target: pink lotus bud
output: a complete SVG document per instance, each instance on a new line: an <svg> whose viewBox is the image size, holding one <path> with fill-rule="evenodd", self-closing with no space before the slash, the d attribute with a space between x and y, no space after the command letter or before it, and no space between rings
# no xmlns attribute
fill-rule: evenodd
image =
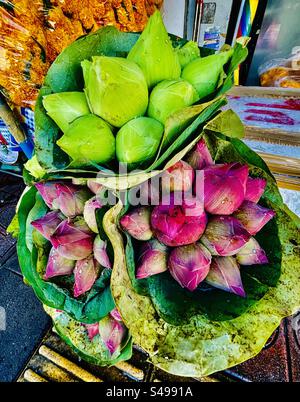
<svg viewBox="0 0 300 402"><path fill-rule="evenodd" d="M90 290L93 286L98 276L100 267L96 260L91 256L83 260L77 261L74 271L74 277L75 281L74 290L74 297L78 297Z"/></svg>
<svg viewBox="0 0 300 402"><path fill-rule="evenodd" d="M54 248L52 248L49 254L48 261L46 268L46 273L45 271L44 279L49 279L53 277L61 276L70 275L72 274L75 267L75 261L62 257Z"/></svg>
<svg viewBox="0 0 300 402"><path fill-rule="evenodd" d="M200 241L208 248L212 255L219 256L231 256L238 253L245 245L249 240L251 236L250 235L236 218L229 216L215 216L210 218L205 232Z"/></svg>
<svg viewBox="0 0 300 402"><path fill-rule="evenodd" d="M90 190L92 193L97 194L101 191L103 190L104 186L91 179L90 178L87 182L87 186Z"/></svg>
<svg viewBox="0 0 300 402"><path fill-rule="evenodd" d="M88 227L82 218L80 218L72 221L66 220L61 223L51 237L50 240L53 246L58 252L62 256L69 259L74 260L79 260L83 259L87 257L92 253L93 249L93 243L94 239L93 234Z"/></svg>
<svg viewBox="0 0 300 402"><path fill-rule="evenodd" d="M197 174L195 192L204 191L204 200L205 210L211 214L220 215L230 215L241 205L244 200L248 175L248 166L237 163L231 164L216 165L205 168L204 170Z"/></svg>
<svg viewBox="0 0 300 402"><path fill-rule="evenodd" d="M253 202L249 201L245 201L241 206L234 214L234 215L242 224L248 232L252 235L256 234L276 215L274 211L270 209L261 206Z"/></svg>
<svg viewBox="0 0 300 402"><path fill-rule="evenodd" d="M161 178L162 184L162 189L163 193L167 192L168 193L176 191L181 191L185 192L190 190L192 187L195 174L193 168L187 163L183 161L180 161L168 169L163 173Z"/></svg>
<svg viewBox="0 0 300 402"><path fill-rule="evenodd" d="M186 194L180 202L177 202L177 196L182 195L182 194L171 193L170 197L167 196L163 198L161 205L154 208L151 218L151 224L156 236L160 242L168 246L174 247L194 243L199 240L203 233L204 233L207 221L207 217L204 211L203 205L200 200L193 196Z"/></svg>
<svg viewBox="0 0 300 402"><path fill-rule="evenodd" d="M43 217L32 222L31 223L32 226L37 230L48 240L50 240L50 238L53 234L58 226L63 220L64 218L62 214L56 211L55 211L47 213L44 217Z"/></svg>
<svg viewBox="0 0 300 402"><path fill-rule="evenodd" d="M127 330L125 326L120 322L115 319L109 315L100 321L99 326L99 332L102 340L109 351L111 356L120 352L122 344L127 334Z"/></svg>
<svg viewBox="0 0 300 402"><path fill-rule="evenodd" d="M211 255L207 249L200 243L193 244L176 248L171 251L168 264L170 272L174 279L184 288L186 288L193 292L206 277L209 271L211 260Z"/></svg>
<svg viewBox="0 0 300 402"><path fill-rule="evenodd" d="M101 239L99 235L95 238L93 249L94 253L94 257L102 267L107 268L112 268L112 266L107 253L107 243Z"/></svg>
<svg viewBox="0 0 300 402"><path fill-rule="evenodd" d="M56 185L58 193L58 197L54 202L56 207L58 207L54 209L60 209L63 214L68 217L74 217L78 215L82 215L84 210L85 203L91 196L90 192L85 188L84 188L70 184L66 185L66 184L57 183Z"/></svg>
<svg viewBox="0 0 300 402"><path fill-rule="evenodd" d="M117 309L116 307L115 309L110 312L111 317L112 317L116 320L122 322L122 318L118 310Z"/></svg>
<svg viewBox="0 0 300 402"><path fill-rule="evenodd" d="M235 259L232 257L216 257L213 258L209 273L206 278L206 282L212 286L217 288L237 295L242 297L246 297L241 278L239 266Z"/></svg>
<svg viewBox="0 0 300 402"><path fill-rule="evenodd" d="M261 247L255 238L251 237L249 241L238 253L236 258L238 263L241 265L256 265L266 264L268 263L268 259L265 252Z"/></svg>
<svg viewBox="0 0 300 402"><path fill-rule="evenodd" d="M249 177L247 183L246 187L245 200L251 201L257 203L263 194L264 193L267 182L265 179L257 178L253 178Z"/></svg>
<svg viewBox="0 0 300 402"><path fill-rule="evenodd" d="M136 278L139 279L144 279L149 277L167 271L167 259L168 255L166 246L162 245L158 240L152 240L142 245L141 252L138 260Z"/></svg>
<svg viewBox="0 0 300 402"><path fill-rule="evenodd" d="M195 170L201 170L208 166L214 165L214 162L210 153L207 147L206 143L204 139L201 139L197 144L194 150L193 150L187 155L187 159L186 160L191 167Z"/></svg>
<svg viewBox="0 0 300 402"><path fill-rule="evenodd" d="M39 192L47 206L51 209L58 209L53 204L58 197L57 182L53 182L49 181L50 182L43 182L35 184L35 186Z"/></svg>
<svg viewBox="0 0 300 402"><path fill-rule="evenodd" d="M92 341L98 334L99 336L99 323L94 323L96 324L84 324L88 333L88 338Z"/></svg>
<svg viewBox="0 0 300 402"><path fill-rule="evenodd" d="M86 222L89 227L93 232L97 233L99 232L96 217L96 210L102 208L102 204L99 199L96 196L86 201L84 208L83 214L85 222Z"/></svg>
<svg viewBox="0 0 300 402"><path fill-rule="evenodd" d="M144 207L138 207L122 217L120 223L123 229L127 232L134 238L138 240L145 241L150 240L153 235L150 224L151 211L150 208Z"/></svg>

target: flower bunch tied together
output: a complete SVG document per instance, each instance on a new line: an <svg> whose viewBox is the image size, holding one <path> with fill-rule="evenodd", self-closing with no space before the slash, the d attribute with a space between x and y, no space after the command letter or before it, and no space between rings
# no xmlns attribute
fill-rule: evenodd
<svg viewBox="0 0 300 402"><path fill-rule="evenodd" d="M120 227L137 242L139 250L136 265L136 279L145 279L168 271L172 277L181 287L193 292L203 286L211 286L242 297L247 297L241 278L241 267L268 264L268 256L257 240L256 236L275 215L273 210L262 205L260 201L267 184L266 179L250 176L248 165L239 163L215 163L203 138L194 149L184 158L161 174L155 184L150 181L142 184L138 189L141 205L131 208L120 220Z"/></svg>

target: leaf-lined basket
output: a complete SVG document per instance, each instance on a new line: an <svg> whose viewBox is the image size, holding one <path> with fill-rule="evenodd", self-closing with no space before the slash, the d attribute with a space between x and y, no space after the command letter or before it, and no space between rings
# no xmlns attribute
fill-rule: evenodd
<svg viewBox="0 0 300 402"><path fill-rule="evenodd" d="M69 168L70 158L55 144L61 135L59 128L47 114L42 103L43 96L53 93L75 91L82 91L84 86L81 65L82 61L97 55L116 56L126 57L128 53L138 39L139 34L120 32L112 27L106 27L93 34L80 38L63 51L50 68L46 77L35 108L35 121L36 125L35 144L35 152L38 161L43 168L54 177L94 177L98 172L98 182L119 189L130 187L142 182L146 179L145 173L141 173L141 178L136 174L121 176L115 176L114 172L115 166L98 166L93 165L87 166L85 170L73 170ZM194 133L197 128L205 125L227 101L222 95L232 86L232 79L233 73L239 63L243 61L247 55L247 37L240 41L236 43L232 57L225 67L225 74L221 84L205 103L188 107L170 116L166 122L164 135L158 152L154 161L149 161L148 165L141 165L140 168L150 177L153 170L162 169L167 161L191 142ZM174 47L182 46L187 42L177 37L171 36ZM208 49L200 49L202 58L211 53Z"/></svg>
<svg viewBox="0 0 300 402"><path fill-rule="evenodd" d="M135 278L135 251L130 236L122 236L118 222L128 207L121 202L107 213L104 220L104 225L115 251L115 260L111 283L113 296L117 306L136 343L149 353L152 362L162 369L176 375L187 376L205 376L243 362L259 353L283 318L296 312L300 307L300 220L283 203L274 178L261 158L238 139L220 134L224 127L221 120L210 126L210 130L201 133L198 138L204 137L214 159L218 163L240 162L249 166L251 176L267 178L267 187L261 202L276 212L276 218L267 225L259 236L259 241L267 253L270 263L263 266L242 267L243 280L248 296L245 300L218 290L199 289L193 293L183 290L170 276L168 272L138 282ZM236 132L232 126L231 134Z"/></svg>

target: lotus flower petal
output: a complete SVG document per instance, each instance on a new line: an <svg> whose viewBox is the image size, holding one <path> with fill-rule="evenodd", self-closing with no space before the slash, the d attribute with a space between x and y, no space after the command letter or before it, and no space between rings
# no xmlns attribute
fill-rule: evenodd
<svg viewBox="0 0 300 402"><path fill-rule="evenodd" d="M257 203L263 194L264 193L267 182L265 179L257 178L253 178L249 177L247 183L246 187L245 200L250 201Z"/></svg>
<svg viewBox="0 0 300 402"><path fill-rule="evenodd" d="M162 191L168 193L176 191L189 191L192 187L195 174L193 168L187 163L183 161L179 161L164 172L161 179L162 183Z"/></svg>
<svg viewBox="0 0 300 402"><path fill-rule="evenodd" d="M217 256L231 256L238 253L245 245L249 240L251 236L238 220L236 218L229 216L213 216L209 221L205 232L200 241L208 248L212 255Z"/></svg>
<svg viewBox="0 0 300 402"><path fill-rule="evenodd" d="M178 194L172 193L171 195L163 198L161 205L154 208L151 217L151 224L157 238L160 242L168 246L174 247L194 243L199 240L205 230L207 222L207 217L204 211L203 205L200 200L193 196L188 194L184 195L180 203L177 203L176 198Z"/></svg>
<svg viewBox="0 0 300 402"><path fill-rule="evenodd" d="M85 324L86 329L88 333L88 338L92 341L98 334L99 336L99 323L94 323L96 324Z"/></svg>
<svg viewBox="0 0 300 402"><path fill-rule="evenodd" d="M252 237L249 241L238 253L236 258L238 263L241 265L255 265L266 264L268 263L268 259L265 252L261 247L255 238Z"/></svg>
<svg viewBox="0 0 300 402"><path fill-rule="evenodd" d="M270 209L261 206L253 202L249 201L245 201L241 206L234 214L234 215L242 224L248 232L252 235L256 234L276 215L274 211Z"/></svg>
<svg viewBox="0 0 300 402"><path fill-rule="evenodd" d="M94 253L94 257L102 267L107 268L112 268L112 266L107 253L107 243L101 239L99 235L95 238L93 249Z"/></svg>
<svg viewBox="0 0 300 402"><path fill-rule="evenodd" d="M48 213L43 217L32 222L31 223L32 226L37 230L48 240L50 240L50 238L64 218L62 214L56 211L53 211Z"/></svg>
<svg viewBox="0 0 300 402"><path fill-rule="evenodd" d="M120 322L115 319L109 315L100 321L99 326L99 332L102 340L109 351L111 356L115 354L115 353L120 351L122 343L127 335L127 330L125 326Z"/></svg>
<svg viewBox="0 0 300 402"><path fill-rule="evenodd" d="M201 170L209 166L214 165L214 162L210 153L207 147L206 143L204 139L201 139L197 144L194 150L193 150L188 154L187 159L186 159L189 165L195 170Z"/></svg>
<svg viewBox="0 0 300 402"><path fill-rule="evenodd" d="M51 237L50 240L53 246L61 256L73 260L79 260L83 259L87 257L92 253L93 249L93 243L94 239L93 234L88 227L82 218L80 218L72 221L66 220L61 223Z"/></svg>
<svg viewBox="0 0 300 402"><path fill-rule="evenodd" d="M95 196L87 201L85 204L83 213L84 219L87 224L92 231L96 233L98 233L99 232L96 218L96 210L102 208L102 204L100 200Z"/></svg>
<svg viewBox="0 0 300 402"><path fill-rule="evenodd" d="M90 178L87 182L87 186L91 192L97 195L100 192L104 189L104 186L91 179Z"/></svg>
<svg viewBox="0 0 300 402"><path fill-rule="evenodd" d="M203 173L197 174L195 195L200 191L204 191L204 200L205 210L211 214L220 215L230 215L241 205L245 198L246 186L249 171L248 166L237 163L227 164L210 166L204 169Z"/></svg>
<svg viewBox="0 0 300 402"><path fill-rule="evenodd" d="M122 217L120 221L122 228L137 240L146 241L151 239L153 235L150 224L151 211L150 208L144 207L138 207Z"/></svg>
<svg viewBox="0 0 300 402"><path fill-rule="evenodd" d="M90 290L94 284L98 276L100 267L97 261L91 256L77 262L74 271L74 277L75 281L74 290L74 297L78 297Z"/></svg>
<svg viewBox="0 0 300 402"><path fill-rule="evenodd" d="M68 185L59 183L56 185L58 193L58 197L55 201L55 206L60 209L63 214L68 217L74 217L78 215L82 215L84 210L85 203L91 196L90 192L85 188L80 187L69 184Z"/></svg>
<svg viewBox="0 0 300 402"><path fill-rule="evenodd" d="M168 264L170 272L174 279L184 288L186 288L191 291L194 291L205 278L208 274L211 262L211 255L207 249L200 243L196 243L190 245L179 247L172 250L170 254Z"/></svg>
<svg viewBox="0 0 300 402"><path fill-rule="evenodd" d="M58 193L57 184L58 183L49 181L50 182L43 182L35 184L35 186L39 192L47 206L51 209L57 209L53 204L58 197Z"/></svg>
<svg viewBox="0 0 300 402"><path fill-rule="evenodd" d="M138 262L137 267L138 265L136 277L138 279L144 279L149 277L167 271L167 258L168 256L167 247L163 245L157 240L152 240L142 245L141 251Z"/></svg>
<svg viewBox="0 0 300 402"><path fill-rule="evenodd" d="M206 282L212 286L225 291L230 292L242 297L246 297L241 278L239 266L235 259L232 257L216 257L213 258L209 273L206 278Z"/></svg>
<svg viewBox="0 0 300 402"><path fill-rule="evenodd" d="M52 248L49 254L48 261L46 268L46 273L45 271L44 279L49 279L53 277L61 276L70 275L72 274L75 267L75 263L77 263L73 260L67 259L63 257L59 254L55 248Z"/></svg>
<svg viewBox="0 0 300 402"><path fill-rule="evenodd" d="M122 318L118 310L117 309L116 307L115 309L110 312L110 315L116 320L122 322Z"/></svg>

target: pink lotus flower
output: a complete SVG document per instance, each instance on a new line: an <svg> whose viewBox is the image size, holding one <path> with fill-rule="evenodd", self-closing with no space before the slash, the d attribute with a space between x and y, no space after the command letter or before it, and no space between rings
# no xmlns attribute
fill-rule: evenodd
<svg viewBox="0 0 300 402"><path fill-rule="evenodd" d="M145 241L152 239L153 233L150 224L151 211L150 208L144 207L138 207L122 217L120 223L123 229L127 232L134 238L138 240Z"/></svg>
<svg viewBox="0 0 300 402"><path fill-rule="evenodd" d="M257 203L263 194L264 193L267 182L265 179L257 178L253 178L249 177L247 183L246 187L245 200L251 201Z"/></svg>
<svg viewBox="0 0 300 402"><path fill-rule="evenodd" d="M96 260L91 256L83 260L77 261L74 271L74 277L75 281L74 290L74 297L78 297L82 295L88 291L92 288L97 278L99 273L100 267Z"/></svg>
<svg viewBox="0 0 300 402"><path fill-rule="evenodd" d="M120 352L122 344L125 339L127 334L127 330L125 326L120 322L115 319L109 315L100 321L99 326L99 331L101 338L108 350L111 356Z"/></svg>
<svg viewBox="0 0 300 402"><path fill-rule="evenodd" d="M168 264L170 272L174 279L184 288L186 288L191 291L194 291L205 278L208 274L211 262L211 255L207 249L200 243L193 244L176 248L171 251Z"/></svg>
<svg viewBox="0 0 300 402"><path fill-rule="evenodd" d="M96 324L84 324L86 328L88 334L88 338L90 339L91 342L98 334L99 336L99 323L94 323Z"/></svg>
<svg viewBox="0 0 300 402"><path fill-rule="evenodd" d="M251 237L249 241L238 253L236 258L238 263L241 265L255 265L266 264L268 263L268 259L265 252L261 247L255 238Z"/></svg>
<svg viewBox="0 0 300 402"><path fill-rule="evenodd" d="M86 201L84 208L83 214L85 222L86 222L89 227L93 232L97 233L99 232L96 217L96 210L102 208L102 204L99 199L96 196Z"/></svg>
<svg viewBox="0 0 300 402"><path fill-rule="evenodd" d="M236 218L227 216L215 216L210 218L205 232L200 241L208 248L212 255L217 256L231 256L238 253L245 245L249 240L251 236Z"/></svg>
<svg viewBox="0 0 300 402"><path fill-rule="evenodd" d="M93 249L93 245L94 237L92 233L82 218L77 219L72 221L66 220L61 223L51 237L50 240L53 246L61 256L73 260L79 260L83 259L87 257L92 253Z"/></svg>
<svg viewBox="0 0 300 402"><path fill-rule="evenodd" d="M112 317L116 320L122 322L122 318L118 310L117 309L116 307L115 309L110 312L111 317Z"/></svg>
<svg viewBox="0 0 300 402"><path fill-rule="evenodd" d="M51 209L58 209L57 204L56 206L55 202L58 197L58 191L57 186L58 182L53 182L49 181L47 182L43 182L35 184L35 186L39 192L47 206Z"/></svg>
<svg viewBox="0 0 300 402"><path fill-rule="evenodd" d="M90 190L93 193L97 195L100 192L104 189L104 186L91 179L90 178L87 182L87 186Z"/></svg>
<svg viewBox="0 0 300 402"><path fill-rule="evenodd" d="M253 202L249 201L245 201L240 207L234 214L234 215L242 224L248 232L252 235L256 234L276 215L274 211L270 209L261 206Z"/></svg>
<svg viewBox="0 0 300 402"><path fill-rule="evenodd" d="M201 170L209 166L214 165L214 162L210 153L207 147L206 143L204 139L201 139L197 144L194 150L191 151L188 155L186 160L191 167L195 170Z"/></svg>
<svg viewBox="0 0 300 402"><path fill-rule="evenodd" d="M140 254L137 265L137 269L136 278L139 279L144 279L149 277L167 271L167 259L168 255L167 251L167 247L163 245L156 240L151 240L142 245L141 253Z"/></svg>
<svg viewBox="0 0 300 402"><path fill-rule="evenodd" d="M32 226L37 230L48 240L50 240L50 238L53 234L57 228L59 224L63 221L64 217L62 214L57 211L53 211L48 213L43 217L32 222L31 223Z"/></svg>
<svg viewBox="0 0 300 402"><path fill-rule="evenodd" d="M185 192L189 191L192 187L195 174L193 168L187 163L183 161L180 161L168 169L163 173L161 177L162 187L162 193L168 193L176 191L181 191Z"/></svg>
<svg viewBox="0 0 300 402"><path fill-rule="evenodd" d="M107 253L107 243L101 239L99 235L95 238L95 239L93 247L94 255L94 257L102 267L107 268L112 268L112 266Z"/></svg>
<svg viewBox="0 0 300 402"><path fill-rule="evenodd" d="M70 217L74 217L78 215L82 215L84 210L85 203L91 196L90 192L85 188L84 188L70 184L66 185L66 184L57 183L58 198L55 201L55 206L57 206L65 216Z"/></svg>
<svg viewBox="0 0 300 402"><path fill-rule="evenodd" d="M237 295L242 297L246 297L241 278L239 266L235 259L232 257L216 257L213 258L209 273L206 278L206 282L212 286L217 288Z"/></svg>
<svg viewBox="0 0 300 402"><path fill-rule="evenodd" d="M62 257L54 248L52 248L49 254L48 261L46 268L46 273L45 271L44 279L48 280L48 279L59 276L71 275L72 274L75 267L75 261Z"/></svg>
<svg viewBox="0 0 300 402"><path fill-rule="evenodd" d="M191 195L184 195L183 199L178 206L177 203L176 198L178 194L173 193L168 197L164 197L161 205L154 208L151 218L151 224L157 238L160 242L168 246L174 247L194 243L199 240L205 230L207 218L203 208L203 204L195 197Z"/></svg>
<svg viewBox="0 0 300 402"><path fill-rule="evenodd" d="M65 216L70 217L74 217L83 213L85 203L91 196L90 192L85 188L68 183L60 182L46 182L44 183L38 183L35 185L39 192L43 198L46 204L50 209L57 210L59 209Z"/></svg>
<svg viewBox="0 0 300 402"><path fill-rule="evenodd" d="M237 163L231 163L233 164L228 164L209 166L197 174L196 181L195 192L197 196L202 196L202 192L204 192L204 202L205 210L211 214L218 215L231 215L242 203L244 201L248 176L248 166Z"/></svg>

